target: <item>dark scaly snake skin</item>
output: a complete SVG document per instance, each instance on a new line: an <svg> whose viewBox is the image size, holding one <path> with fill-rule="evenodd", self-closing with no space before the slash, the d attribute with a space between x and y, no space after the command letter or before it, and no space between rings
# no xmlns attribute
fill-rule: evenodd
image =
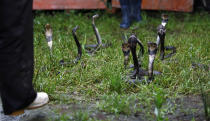
<svg viewBox="0 0 210 121"><path fill-rule="evenodd" d="M158 48L160 45L160 59L163 60L168 58L172 56L176 53L176 48L172 46L166 46L164 45L165 41L166 28L165 28L168 21L168 16L164 14L162 16L162 20L161 24L157 27L157 35L158 33L157 37L157 41L156 43ZM172 52L166 55L165 56L165 51L172 51Z"/></svg>
<svg viewBox="0 0 210 121"><path fill-rule="evenodd" d="M141 49L140 51L143 56L144 52L144 48L143 45L139 39L133 34L129 37L128 42L124 41L124 43L122 45L122 49L124 56L124 63L125 67L126 67L128 63L128 59L130 51L131 51L133 59L134 65L134 69L131 73L129 77L128 82L136 83L134 82L138 81L142 81L144 75L145 76L149 76L147 82L152 82L150 81L154 80L153 74L155 75L159 75L162 73L158 71L153 71L153 65L154 61L157 51L157 44L155 43L150 42L148 43L149 61L149 66L148 70L142 69L141 66L142 66L140 61L139 63L138 60L136 53L136 48L138 43Z"/></svg>
<svg viewBox="0 0 210 121"><path fill-rule="evenodd" d="M85 45L85 49L86 49L88 53L93 54L97 51L102 47L107 47L111 45L109 44L103 44L102 41L99 31L95 24L95 18L98 18L100 16L97 14L93 16L92 19L92 26L97 40L97 44L91 45ZM91 49L92 48L94 49Z"/></svg>
<svg viewBox="0 0 210 121"><path fill-rule="evenodd" d="M68 62L64 62L64 60L61 60L60 63L62 65L73 64L77 64L79 60L80 60L82 55L82 51L81 44L80 44L76 34L76 32L79 27L80 26L75 26L77 27L73 28L72 33L73 36L76 44L77 46L78 53L76 58L72 61Z"/></svg>
<svg viewBox="0 0 210 121"><path fill-rule="evenodd" d="M141 76L139 74L140 70L138 69L141 67L141 63L138 62L137 53L136 55L136 50L137 44L140 46L142 55L144 54L144 49L143 45L139 39L137 39L137 37L133 34L129 37L128 41L128 45L129 44L133 59L134 65L134 71L131 75L130 78L132 79L136 79L136 77L137 75L138 79L141 79Z"/></svg>

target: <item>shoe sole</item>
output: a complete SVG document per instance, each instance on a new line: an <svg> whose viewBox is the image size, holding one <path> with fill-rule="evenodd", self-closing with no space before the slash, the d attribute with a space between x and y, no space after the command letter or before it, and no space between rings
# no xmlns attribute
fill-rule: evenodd
<svg viewBox="0 0 210 121"><path fill-rule="evenodd" d="M17 116L23 114L24 114L24 109L20 110L14 112L9 115L10 116Z"/></svg>
<svg viewBox="0 0 210 121"><path fill-rule="evenodd" d="M48 100L47 102L41 105L32 107L27 107L26 110L31 110L39 108L44 106L48 104L49 102Z"/></svg>
<svg viewBox="0 0 210 121"><path fill-rule="evenodd" d="M24 109L19 110L14 112L9 115L10 116L16 116L21 115L25 113L24 110L31 110L39 108L44 106L48 104L49 102L48 100L48 102L42 105L38 106L36 106Z"/></svg>

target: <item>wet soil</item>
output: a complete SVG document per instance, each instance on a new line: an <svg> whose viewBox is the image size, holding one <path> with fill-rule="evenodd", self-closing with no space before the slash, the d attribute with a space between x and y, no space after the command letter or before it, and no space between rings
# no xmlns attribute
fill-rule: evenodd
<svg viewBox="0 0 210 121"><path fill-rule="evenodd" d="M176 109L173 114L169 114L168 116L169 120L174 121L190 121L194 119L196 121L205 121L205 117L203 104L202 100L200 96L187 96L180 98L176 99L174 105L176 105Z"/></svg>
<svg viewBox="0 0 210 121"><path fill-rule="evenodd" d="M85 112L87 113L89 118L100 120L117 121L144 121L155 120L154 118L154 114L148 113L152 115L150 116L149 117L147 112L141 112L129 115L124 114L120 114L116 115L107 113L102 111L100 111L97 109L95 104L86 104L82 103L68 104L49 104L41 108L33 110L26 110L24 114L15 117L9 116L5 116L3 113L1 103L0 101L0 121L49 121L60 120L61 116L64 115L68 117L67 121L68 120L76 120L75 117L75 113L78 112ZM204 109L203 108L203 103L200 96L190 95L192 96L184 96L180 98L178 98L174 100L167 100L167 104L171 104L170 105L174 110L165 114L165 117L168 117L169 121L189 121L193 120L198 121L205 121ZM150 112L153 112L153 108L152 111Z"/></svg>

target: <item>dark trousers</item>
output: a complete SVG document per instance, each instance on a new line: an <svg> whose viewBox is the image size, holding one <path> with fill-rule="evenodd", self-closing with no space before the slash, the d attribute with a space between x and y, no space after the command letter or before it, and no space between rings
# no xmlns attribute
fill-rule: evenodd
<svg viewBox="0 0 210 121"><path fill-rule="evenodd" d="M18 110L22 109L29 105L36 97L36 93L33 88L32 84L33 72L33 66L34 62L33 57L33 28L32 5L32 0L0 0L0 93L2 101L3 107L4 112L6 115Z"/></svg>

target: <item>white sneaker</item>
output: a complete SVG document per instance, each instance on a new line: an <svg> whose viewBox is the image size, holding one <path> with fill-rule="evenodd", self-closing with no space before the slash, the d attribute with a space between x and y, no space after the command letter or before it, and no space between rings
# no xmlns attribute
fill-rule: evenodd
<svg viewBox="0 0 210 121"><path fill-rule="evenodd" d="M49 102L49 98L47 93L43 92L39 92L38 91L37 96L35 99L26 109L31 109L38 108L43 106Z"/></svg>
<svg viewBox="0 0 210 121"><path fill-rule="evenodd" d="M43 92L39 92L38 91L37 96L33 102L27 107L24 109L18 110L14 112L11 114L9 115L12 116L17 116L23 114L25 109L29 109L27 110L38 108L43 106L49 102L49 98L47 94L48 93Z"/></svg>

